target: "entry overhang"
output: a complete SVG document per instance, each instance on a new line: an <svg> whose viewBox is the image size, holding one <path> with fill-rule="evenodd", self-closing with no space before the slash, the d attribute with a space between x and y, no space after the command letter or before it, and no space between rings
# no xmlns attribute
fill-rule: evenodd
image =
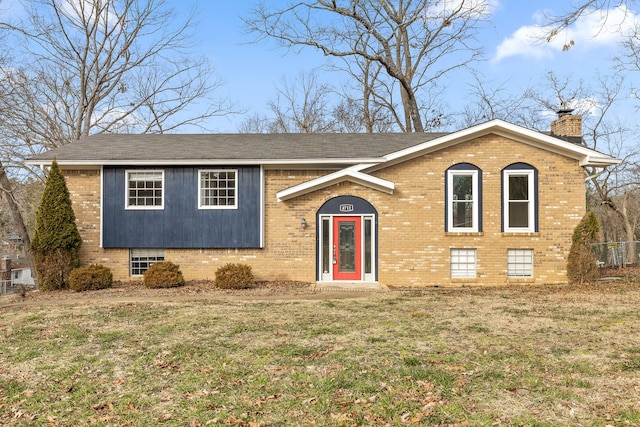
<svg viewBox="0 0 640 427"><path fill-rule="evenodd" d="M353 169L345 169L317 178L283 190L276 194L278 201L286 201L305 194L337 184L347 181L351 182L389 194L393 193L395 186L393 182L372 176Z"/></svg>

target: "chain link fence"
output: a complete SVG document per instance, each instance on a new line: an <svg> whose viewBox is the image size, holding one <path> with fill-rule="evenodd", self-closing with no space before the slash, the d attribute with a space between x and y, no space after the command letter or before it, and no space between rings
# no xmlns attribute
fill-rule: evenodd
<svg viewBox="0 0 640 427"><path fill-rule="evenodd" d="M595 256L596 256L599 267L608 267L621 268L635 264L640 263L640 241L635 241L631 242L609 242L593 244L592 248Z"/></svg>

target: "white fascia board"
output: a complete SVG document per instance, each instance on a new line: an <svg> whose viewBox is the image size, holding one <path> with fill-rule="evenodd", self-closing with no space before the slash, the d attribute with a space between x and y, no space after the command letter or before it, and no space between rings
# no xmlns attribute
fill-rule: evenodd
<svg viewBox="0 0 640 427"><path fill-rule="evenodd" d="M348 181L352 182L389 194L393 193L395 186L393 182L379 178L360 172L356 169L370 166L372 165L356 165L352 168L345 169L311 180L281 191L276 194L278 201L285 201L341 182Z"/></svg>
<svg viewBox="0 0 640 427"><path fill-rule="evenodd" d="M59 166L71 167L94 168L98 168L104 166L174 166L229 165L251 165L288 167L321 166L326 165L330 167L333 165L339 165L343 167L362 164L374 164L385 160L378 158L366 158L360 159L345 158L341 159L234 159L205 159L173 160L169 159L157 160L148 159L142 160L57 160ZM34 166L51 166L53 159L49 160L28 160L24 163Z"/></svg>
<svg viewBox="0 0 640 427"><path fill-rule="evenodd" d="M445 135L439 138L392 153L385 156L385 160L389 163L395 163L394 161L399 160L403 161L412 157L430 152L439 150L448 146L464 141L469 140L481 135L490 133L489 129L497 125L498 120L492 120L492 121Z"/></svg>
<svg viewBox="0 0 640 427"><path fill-rule="evenodd" d="M371 166L367 169L362 169L370 172L375 171L406 160L436 151L489 134L496 134L526 144L578 160L581 166L606 166L620 163L619 159L598 152L589 148L575 144L532 130L497 119L485 123L445 135L439 138L392 153L384 157L386 161Z"/></svg>
<svg viewBox="0 0 640 427"><path fill-rule="evenodd" d="M603 167L609 166L616 165L622 162L622 159L614 158L610 156L600 154L596 156L587 156L580 161L580 166Z"/></svg>
<svg viewBox="0 0 640 427"><path fill-rule="evenodd" d="M607 166L619 164L622 160L597 151L585 146L572 143L550 135L544 134L507 123L504 123L511 128L516 128L509 131L497 130L493 133L513 139L523 143L574 159L579 160L581 166Z"/></svg>

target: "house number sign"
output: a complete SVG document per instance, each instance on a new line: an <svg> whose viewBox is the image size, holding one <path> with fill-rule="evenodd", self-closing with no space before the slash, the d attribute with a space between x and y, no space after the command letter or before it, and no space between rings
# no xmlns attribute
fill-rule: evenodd
<svg viewBox="0 0 640 427"><path fill-rule="evenodd" d="M354 209L353 205L351 204L341 204L339 207L340 212L352 212Z"/></svg>

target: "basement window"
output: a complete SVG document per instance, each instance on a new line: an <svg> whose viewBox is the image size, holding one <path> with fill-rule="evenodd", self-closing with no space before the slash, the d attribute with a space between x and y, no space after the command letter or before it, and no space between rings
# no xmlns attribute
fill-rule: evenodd
<svg viewBox="0 0 640 427"><path fill-rule="evenodd" d="M450 256L451 278L476 278L476 249L450 249Z"/></svg>
<svg viewBox="0 0 640 427"><path fill-rule="evenodd" d="M142 276L144 272L150 268L154 263L164 261L164 249L130 249L130 276Z"/></svg>
<svg viewBox="0 0 640 427"><path fill-rule="evenodd" d="M533 249L508 249L507 256L507 273L509 278L529 278L533 277Z"/></svg>

